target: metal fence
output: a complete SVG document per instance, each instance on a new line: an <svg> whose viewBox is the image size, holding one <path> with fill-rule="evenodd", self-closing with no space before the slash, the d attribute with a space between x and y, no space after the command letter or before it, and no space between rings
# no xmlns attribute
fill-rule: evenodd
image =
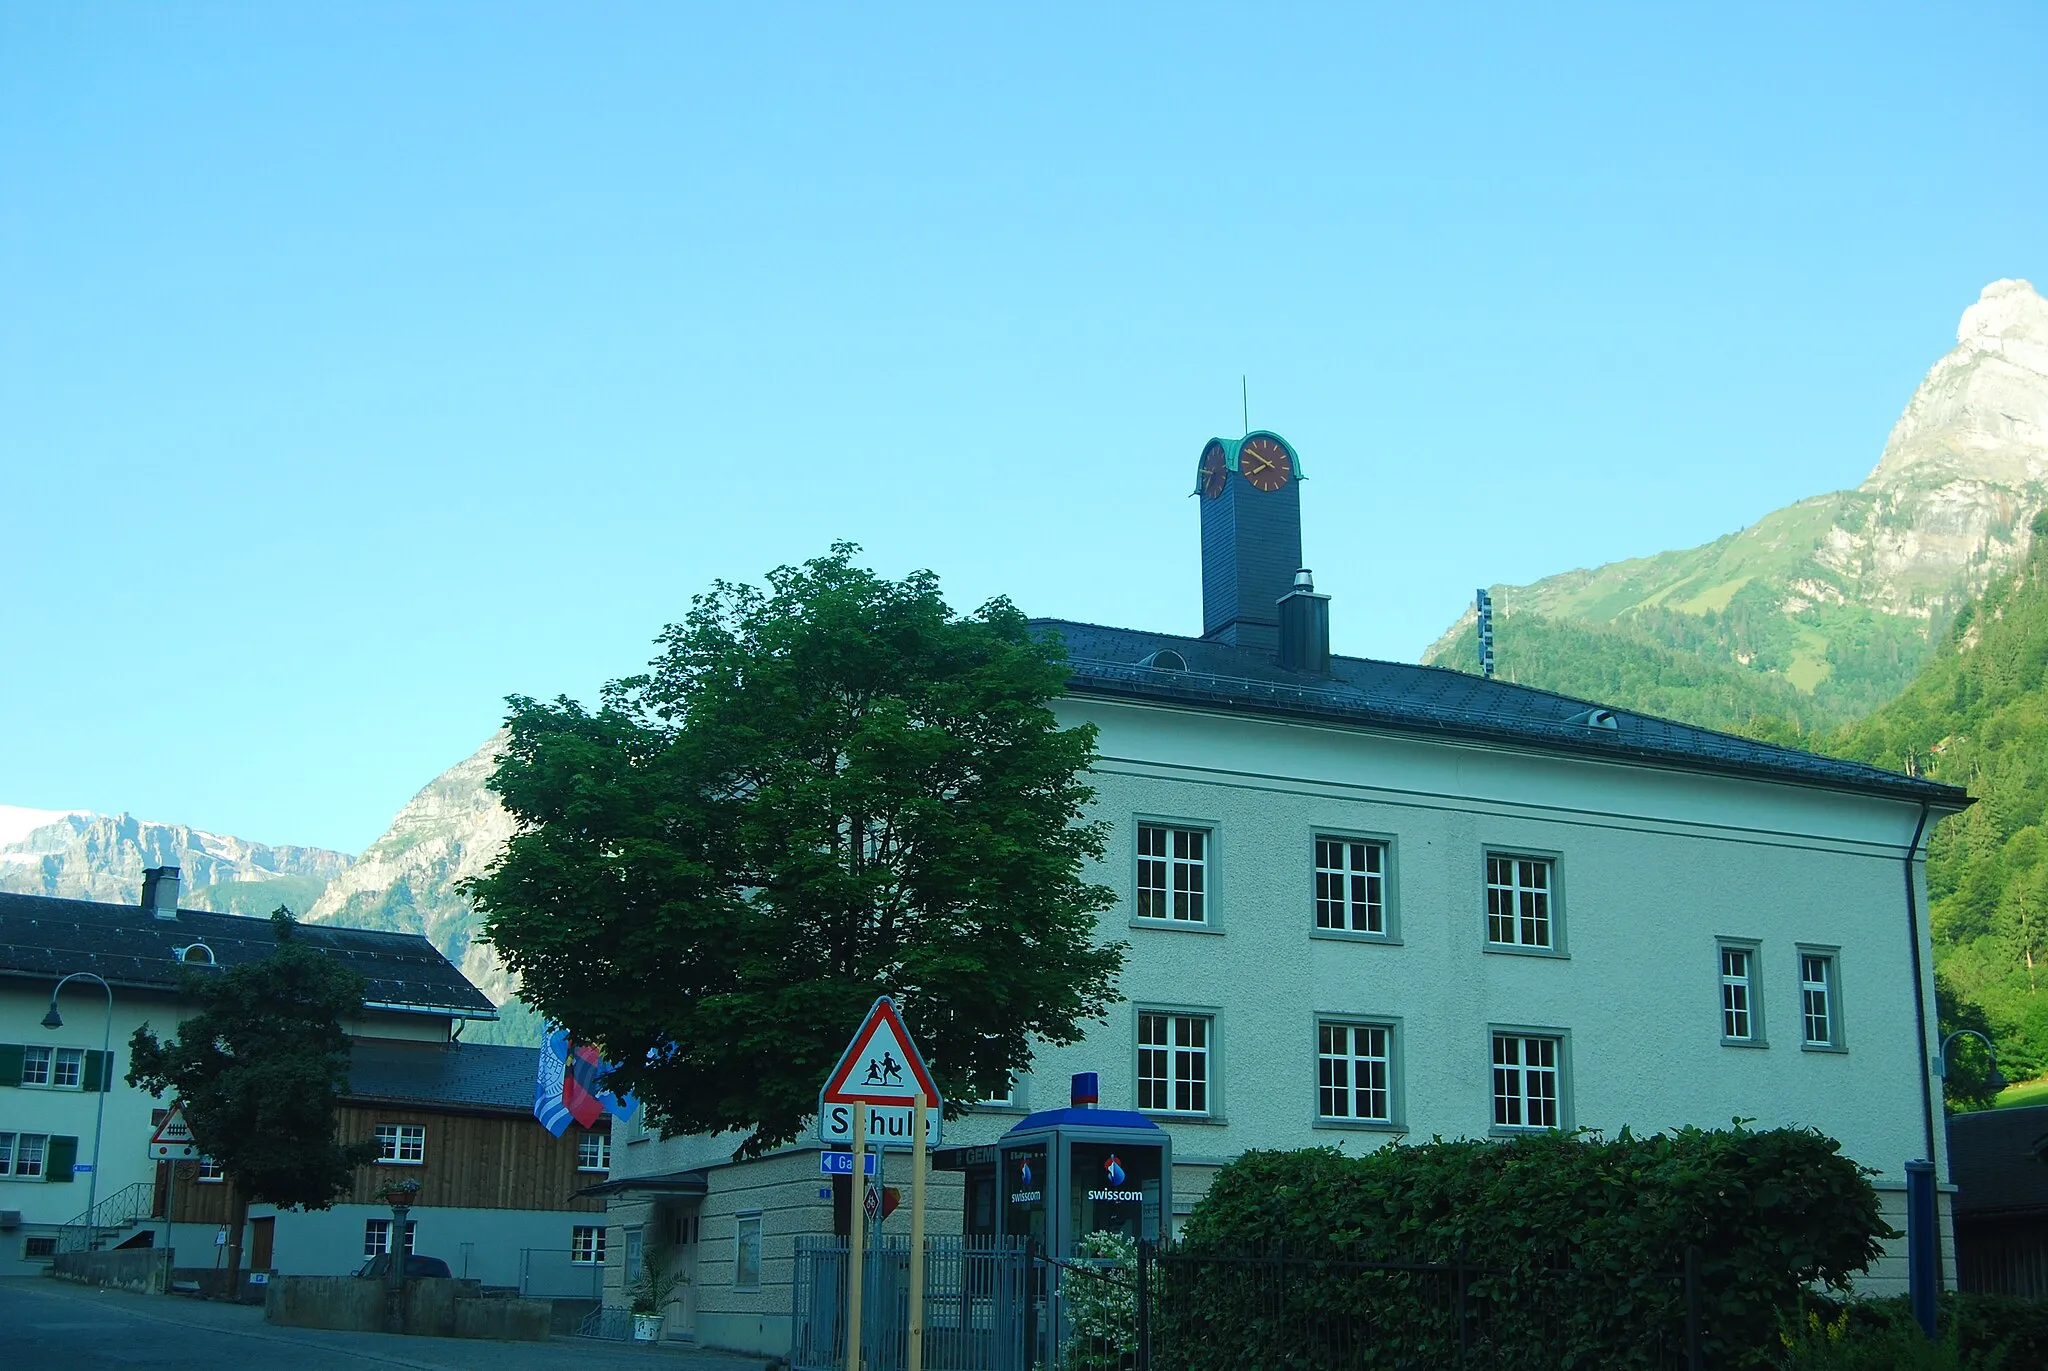
<svg viewBox="0 0 2048 1371"><path fill-rule="evenodd" d="M520 1251L519 1292L522 1297L603 1300L605 1267L602 1263L577 1262L569 1249L526 1249Z"/></svg>
<svg viewBox="0 0 2048 1371"><path fill-rule="evenodd" d="M1324 1254L1219 1252L1146 1244L1128 1261L1061 1261L1011 1241L931 1239L927 1246L925 1365L931 1371L1234 1371L1253 1365L1268 1371L1564 1371L1571 1368L1637 1371L1702 1371L1697 1254L1683 1272L1606 1276L1569 1269L1349 1260ZM797 1241L792 1371L837 1371L846 1366L846 1241L820 1238ZM865 1267L862 1341L869 1371L903 1371L907 1364L908 1244L896 1239L871 1248Z"/></svg>
<svg viewBox="0 0 2048 1371"><path fill-rule="evenodd" d="M1018 1239L927 1238L925 1254L925 1311L922 1364L927 1371L1022 1371L1033 1364L1029 1322L1034 1265L1028 1248ZM838 1371L846 1366L846 1310L848 1241L834 1238L798 1238L795 1263L792 1371ZM864 1267L862 1345L869 1371L900 1371L908 1365L909 1257L908 1240L890 1237L871 1244Z"/></svg>

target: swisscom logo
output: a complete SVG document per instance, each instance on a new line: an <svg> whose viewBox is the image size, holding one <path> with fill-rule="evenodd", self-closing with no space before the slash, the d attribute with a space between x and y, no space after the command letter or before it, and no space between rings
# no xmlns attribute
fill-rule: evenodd
<svg viewBox="0 0 2048 1371"><path fill-rule="evenodd" d="M1143 1191L1125 1188L1128 1180L1127 1174L1116 1155L1112 1153L1104 1163L1104 1172L1107 1188L1087 1192L1088 1200L1121 1203L1144 1201Z"/></svg>

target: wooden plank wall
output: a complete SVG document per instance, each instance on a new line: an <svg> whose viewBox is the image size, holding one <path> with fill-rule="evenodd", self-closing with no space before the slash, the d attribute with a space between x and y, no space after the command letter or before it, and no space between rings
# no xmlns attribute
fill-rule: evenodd
<svg viewBox="0 0 2048 1371"><path fill-rule="evenodd" d="M346 1104L339 1110L338 1133L343 1142L371 1141L378 1123L423 1125L426 1130L423 1164L372 1163L359 1169L350 1188L337 1203L382 1204L381 1189L409 1179L421 1182L418 1206L548 1210L596 1213L605 1210L602 1198L573 1198L574 1191L607 1179L603 1174L577 1170L578 1141L585 1131L573 1125L558 1139L549 1135L530 1114L486 1115ZM197 1163L178 1165L175 1203L177 1222L226 1223L232 1212L231 1186L224 1183L197 1183ZM168 1167L158 1166L159 1210Z"/></svg>

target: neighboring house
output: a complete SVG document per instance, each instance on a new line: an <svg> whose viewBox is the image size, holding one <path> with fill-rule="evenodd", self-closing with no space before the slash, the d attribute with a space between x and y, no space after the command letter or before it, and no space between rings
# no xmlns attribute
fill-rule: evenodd
<svg viewBox="0 0 2048 1371"><path fill-rule="evenodd" d="M1328 1145L1354 1152L1434 1136L1500 1137L1541 1129L1811 1124L1873 1169L1892 1225L1904 1228L1903 1163L1940 1149L1938 1086L1929 1073L1933 996L1922 862L1926 826L1970 802L1958 789L1439 668L1329 655L1329 607L1301 566L1297 456L1280 440L1206 448L1201 483L1203 637L1045 620L1036 627L1065 641L1072 672L1058 718L1099 729L1092 816L1109 824L1109 852L1090 874L1120 894L1100 933L1130 944L1120 1004L1076 1046L1044 1050L1008 1096L949 1123L937 1232L989 1232L997 1187L988 1145L1029 1109L1064 1105L1070 1072L1099 1072L1103 1107L1144 1111L1172 1134L1174 1220L1188 1214L1218 1167L1247 1149ZM734 1163L732 1137L657 1139L624 1125L611 1184L613 1247L658 1231L683 1241L692 1303L671 1333L772 1355L789 1347L794 1239L844 1228L843 1203L819 1178L814 1145ZM1903 1262L1894 1249L1865 1285L1903 1290ZM609 1298L620 1299L627 1272L616 1264ZM1502 631L1502 658L1512 661L1512 618Z"/></svg>
<svg viewBox="0 0 2048 1371"><path fill-rule="evenodd" d="M346 1274L374 1255L391 1250L394 1216L380 1193L407 1180L420 1184L407 1221L406 1250L447 1260L453 1274L543 1297L595 1298L601 1290L604 1239L603 1202L575 1194L609 1175L611 1138L603 1125L593 1132L573 1127L558 1140L541 1127L532 1115L538 1048L360 1039L352 1044L348 1090L339 1113L338 1134L346 1142L377 1142L382 1159L358 1170L352 1188L329 1209L303 1212L252 1204L248 1252L250 1267L290 1275ZM191 1183L197 1163L182 1167L174 1206L180 1223L221 1224L233 1214L232 1185Z"/></svg>
<svg viewBox="0 0 2048 1371"><path fill-rule="evenodd" d="M231 1212L225 1181L211 1165L154 1163L145 1149L167 1103L125 1084L128 1038L145 1022L161 1035L173 1034L186 1011L176 988L180 965L231 966L260 959L276 945L268 920L177 908L179 872L168 867L148 873L140 907L0 893L0 1275L43 1270L64 1226L84 1222L98 1106L105 1099L98 1177L99 1242L177 1246L181 1266L213 1266L217 1234ZM466 1243L473 1273L494 1283L517 1284L525 1247L561 1255L527 1261L552 1272L545 1284L589 1287L590 1261L571 1270L577 1212L598 1207L571 1195L578 1184L601 1178L609 1159L606 1134L548 1136L530 1116L537 1050L464 1045L454 1040L464 1020L495 1018L492 1003L421 936L302 923L295 936L316 950L345 959L369 982L364 1011L352 1023L351 1093L340 1117L343 1137L384 1141L389 1159L360 1172L354 1191L332 1210L302 1214L255 1206L245 1253L250 1268L337 1274L360 1266L367 1248L389 1238L390 1211L368 1203L392 1178L417 1177L424 1187L414 1217L429 1244L420 1250L461 1264ZM62 991L60 1030L41 1027L54 984L68 972L94 972L112 988L111 1034L104 995L96 981L73 980ZM601 1241L601 1229L584 1224L586 1245Z"/></svg>
<svg viewBox="0 0 2048 1371"><path fill-rule="evenodd" d="M1949 1118L1947 1128L1955 1187L1955 1255L1958 1289L2039 1299L2048 1296L2048 1105L1964 1113Z"/></svg>

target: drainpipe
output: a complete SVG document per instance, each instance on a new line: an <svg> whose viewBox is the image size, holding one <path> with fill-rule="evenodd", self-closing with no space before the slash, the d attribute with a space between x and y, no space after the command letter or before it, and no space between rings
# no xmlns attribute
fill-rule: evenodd
<svg viewBox="0 0 2048 1371"><path fill-rule="evenodd" d="M1914 876L1919 847L1929 816L1929 806L1923 801L1916 827L1904 860L1903 869L1910 941L1916 1022L1918 1034L1926 1157L1931 1164L1935 1161L1935 1103L1933 1098L1931 1065L1928 1046L1927 1013L1918 925L1917 891Z"/></svg>
<svg viewBox="0 0 2048 1371"><path fill-rule="evenodd" d="M1929 805L1924 802L1903 865L1920 1066L1926 1160L1924 1167L1912 1161L1904 1164L1908 1175L1908 1260L1915 1311L1928 1338L1935 1338L1935 1301L1942 1284L1939 1215L1939 1174L1936 1164L1936 1121L1927 1025L1927 1011L1920 943L1915 864L1929 814ZM1913 1231L1925 1223L1925 1236Z"/></svg>

